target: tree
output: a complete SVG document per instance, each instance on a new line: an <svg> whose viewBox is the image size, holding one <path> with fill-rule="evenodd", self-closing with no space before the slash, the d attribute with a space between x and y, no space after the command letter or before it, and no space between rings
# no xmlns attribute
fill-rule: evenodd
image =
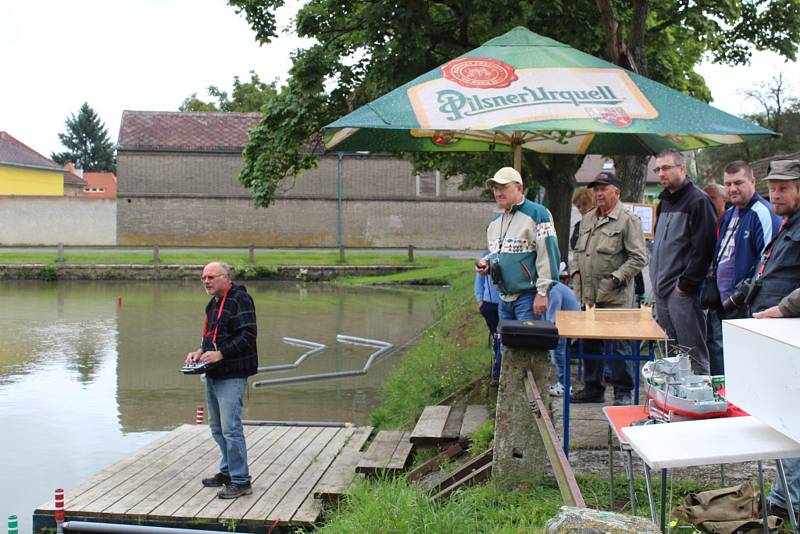
<svg viewBox="0 0 800 534"><path fill-rule="evenodd" d="M696 159L701 180L705 181L714 180L719 183L725 166L733 160L752 161L780 154L786 154L800 151L800 99L791 94L793 89L786 81L781 71L766 82L761 82L743 92L744 96L756 100L764 111L743 116L748 120L782 134L780 138L771 138L743 145L734 145L701 151Z"/></svg>
<svg viewBox="0 0 800 534"><path fill-rule="evenodd" d="M708 88L692 68L707 54L719 61L738 63L746 61L750 43L761 49L771 49L793 58L800 33L800 0L694 0L575 0L569 3L549 0L464 0L373 2L366 0L310 0L297 14L295 29L300 36L314 38L317 43L295 52L287 85L269 106L245 149L240 182L252 190L256 205L267 206L272 202L277 183L287 175L298 175L315 165L318 156L308 149L308 139L319 139L319 129L340 116L447 61L516 26L523 26L589 53L609 59L691 95L709 100ZM537 182L546 188L545 202L555 217L562 253L566 253L571 192L574 186L574 175L583 158L578 156L524 154L523 175L527 183ZM418 169L437 167L447 176L465 173L467 187L481 186L490 169L511 162L506 156L451 153L446 155L419 154L410 156ZM274 13L284 0L229 0L229 4L246 17L261 44L278 36ZM645 181L626 186L626 198L641 198Z"/></svg>
<svg viewBox="0 0 800 534"><path fill-rule="evenodd" d="M205 102L196 97L198 93L194 93L185 99L179 108L180 111L190 111L211 112L215 111L232 112L255 112L260 111L277 95L276 82L264 83L254 71L250 71L250 82L241 82L238 75L234 77L232 98L228 98L228 93L213 85L207 88L208 95L215 98L217 102Z"/></svg>
<svg viewBox="0 0 800 534"><path fill-rule="evenodd" d="M60 164L73 163L79 168L91 172L116 172L115 145L109 140L107 129L96 113L87 103L82 103L77 115L72 114L65 120L66 132L57 134L61 143L67 150L63 152L51 154L51 159Z"/></svg>

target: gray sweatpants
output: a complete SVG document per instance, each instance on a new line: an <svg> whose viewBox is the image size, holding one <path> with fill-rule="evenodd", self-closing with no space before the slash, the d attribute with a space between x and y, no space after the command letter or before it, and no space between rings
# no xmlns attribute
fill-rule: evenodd
<svg viewBox="0 0 800 534"><path fill-rule="evenodd" d="M656 320L672 340L689 351L693 374L708 375L710 371L709 364L709 355L706 343L706 317L700 305L698 294L681 294L674 290L665 297L658 297L656 303Z"/></svg>

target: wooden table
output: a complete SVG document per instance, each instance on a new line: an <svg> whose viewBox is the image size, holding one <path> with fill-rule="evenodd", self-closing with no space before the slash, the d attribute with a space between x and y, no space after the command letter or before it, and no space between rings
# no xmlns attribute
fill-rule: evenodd
<svg viewBox="0 0 800 534"><path fill-rule="evenodd" d="M652 317L652 307L632 308L607 308L599 309L591 307L584 311L558 311L556 315L556 323L560 337L579 340L577 354L566 353L564 380L563 415L564 436L563 447L565 454L569 454L569 423L570 401L569 395L571 378L569 362L571 358L582 359L608 359L640 361L654 359L654 342L668 339L667 335ZM603 354L586 354L583 350L584 339L615 340L631 341L631 355ZM634 375L634 398L637 405L639 394L639 376L638 365ZM648 356L640 356L642 342L648 342ZM604 346L604 352L609 352Z"/></svg>

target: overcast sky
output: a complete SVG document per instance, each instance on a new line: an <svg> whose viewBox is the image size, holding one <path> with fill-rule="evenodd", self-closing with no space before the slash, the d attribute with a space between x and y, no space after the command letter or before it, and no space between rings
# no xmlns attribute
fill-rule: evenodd
<svg viewBox="0 0 800 534"><path fill-rule="evenodd" d="M249 71L254 70L263 81L284 80L291 63L289 53L303 44L296 36L286 35L267 47L258 47L247 22L222 0L0 0L0 128L45 155L63 150L56 134L65 131L64 120L86 100L107 125L111 141L117 141L122 110L176 110L183 100L193 92L206 100L205 88L212 84L230 92L234 74L249 80ZM776 54L760 53L754 56L751 66L734 68L703 64L700 70L712 91L715 106L735 114L759 109L754 101L745 99L739 92L767 79L782 69L795 94L800 93L800 67L795 63L786 64ZM278 23L286 29L301 0L288 0Z"/></svg>

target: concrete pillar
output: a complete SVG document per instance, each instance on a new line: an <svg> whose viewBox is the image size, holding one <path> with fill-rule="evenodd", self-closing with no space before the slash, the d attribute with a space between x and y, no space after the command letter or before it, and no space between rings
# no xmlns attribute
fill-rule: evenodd
<svg viewBox="0 0 800 534"><path fill-rule="evenodd" d="M414 245L408 245L408 262L414 263Z"/></svg>
<svg viewBox="0 0 800 534"><path fill-rule="evenodd" d="M64 261L64 244L62 243L58 243L57 248L57 262L59 263L63 263Z"/></svg>
<svg viewBox="0 0 800 534"><path fill-rule="evenodd" d="M160 263L160 247L158 243L157 243L153 245L153 262L156 263Z"/></svg>
<svg viewBox="0 0 800 534"><path fill-rule="evenodd" d="M249 248L249 255L248 259L249 263L255 263L255 249L254 245L250 245Z"/></svg>
<svg viewBox="0 0 800 534"><path fill-rule="evenodd" d="M340 263L344 263L345 261L345 249L344 245L340 245L339 248L339 261Z"/></svg>
<svg viewBox="0 0 800 534"><path fill-rule="evenodd" d="M505 491L530 487L541 482L545 468L549 461L543 441L538 431L534 415L527 397L524 382L527 369L531 369L543 399L550 399L546 389L548 384L551 367L550 356L547 350L529 350L505 348L503 354L496 408L492 479L498 490Z"/></svg>

